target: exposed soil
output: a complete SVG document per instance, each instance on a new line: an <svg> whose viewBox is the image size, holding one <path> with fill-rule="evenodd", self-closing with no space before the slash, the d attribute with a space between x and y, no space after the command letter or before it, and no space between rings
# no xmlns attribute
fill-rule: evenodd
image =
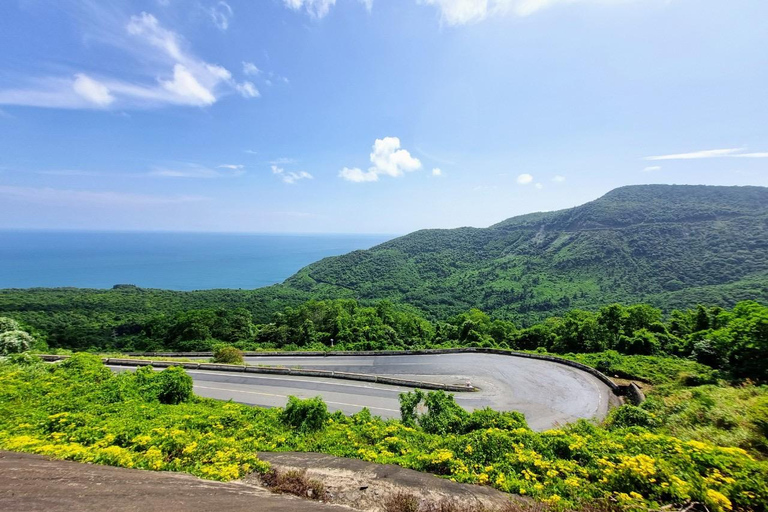
<svg viewBox="0 0 768 512"><path fill-rule="evenodd" d="M281 453L260 453L259 458L268 462L278 471L305 471L306 477L322 483L328 500L333 503L345 505L356 509L374 512L383 511L387 499L401 493L412 495L422 502L438 503L447 500L462 505L475 506L479 509L503 509L513 498L521 502L524 498L512 496L489 487L457 483L433 475L391 465L376 464L354 459L348 459L315 453L279 452ZM259 481L259 475L252 475L244 480L247 482Z"/></svg>
<svg viewBox="0 0 768 512"><path fill-rule="evenodd" d="M11 512L72 512L76 511L123 512L254 512L259 511L282 512L313 512L350 511L346 508L304 500L291 496L277 495L260 486L243 482L225 483L203 480L186 474L137 470L46 459L36 455L0 451L0 510Z"/></svg>

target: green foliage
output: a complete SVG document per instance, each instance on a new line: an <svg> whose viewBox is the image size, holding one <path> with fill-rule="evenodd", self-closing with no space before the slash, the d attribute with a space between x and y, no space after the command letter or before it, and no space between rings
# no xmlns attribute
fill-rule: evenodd
<svg viewBox="0 0 768 512"><path fill-rule="evenodd" d="M34 342L34 338L27 332L19 330L13 330L0 333L0 355L24 352L30 349Z"/></svg>
<svg viewBox="0 0 768 512"><path fill-rule="evenodd" d="M192 378L188 375L182 367L174 366L165 369L157 374L158 386L159 389L157 397L161 404L177 404L188 400L192 397L193 383Z"/></svg>
<svg viewBox="0 0 768 512"><path fill-rule="evenodd" d="M312 451L429 471L460 482L485 484L506 492L520 493L565 509L588 505L596 500L609 501L624 509L681 509L693 502L704 503L709 510L763 511L768 507L768 463L754 458L738 448L721 447L698 440L688 441L637 426L607 429L581 422L556 430L535 433L507 416L496 416L489 411L459 414L470 419L457 432L434 434L393 421L384 421L362 412L350 418L337 413L320 423L323 429L301 429L301 422L284 423L285 410L254 408L235 403L196 398L173 406L140 396L140 383L152 370L115 374L97 369L101 362L91 356L76 355L66 364L0 365L0 449L39 453L45 456L125 467L187 472L206 478L221 480L239 479L252 471L266 472L268 467L254 455L260 451ZM433 395L441 414L457 415L444 396ZM122 399L105 402L104 397L116 389L122 390ZM744 396L756 390L739 387Z"/></svg>
<svg viewBox="0 0 768 512"><path fill-rule="evenodd" d="M289 425L302 432L314 432L323 428L329 416L326 404L320 396L303 400L291 395L281 416L282 421L287 425Z"/></svg>
<svg viewBox="0 0 768 512"><path fill-rule="evenodd" d="M213 363L232 364L243 364L243 352L234 346L228 345L217 346L213 355Z"/></svg>
<svg viewBox="0 0 768 512"><path fill-rule="evenodd" d="M647 302L666 311L698 302L730 306L745 299L768 301L768 268L764 240L768 239L768 189L761 187L719 187L648 185L619 188L592 202L572 209L515 217L485 229L421 230L369 249L319 261L303 269L286 281L285 286L322 298L355 297L364 300L385 299L414 305L432 317L444 319L476 307L496 317L527 326L548 316L563 314L571 308L595 308L612 303ZM637 320L653 323L653 318L644 317Z"/></svg>
<svg viewBox="0 0 768 512"><path fill-rule="evenodd" d="M622 405L612 411L606 421L606 425L610 428L642 427L649 428L657 426L658 422L650 412L633 405Z"/></svg>
<svg viewBox="0 0 768 512"><path fill-rule="evenodd" d="M510 430L521 428L528 429L528 425L523 415L515 411L505 412L495 411L489 408L484 408L468 413L455 402L454 396L441 390L425 393L419 390L399 394L401 417L402 424L411 427L419 426L426 432L434 434L463 434L478 430L482 430L496 428ZM422 406L425 411L420 414L418 406Z"/></svg>
<svg viewBox="0 0 768 512"><path fill-rule="evenodd" d="M0 317L0 333L3 333L11 331L17 331L22 330L20 324L15 320L11 318L5 317Z"/></svg>

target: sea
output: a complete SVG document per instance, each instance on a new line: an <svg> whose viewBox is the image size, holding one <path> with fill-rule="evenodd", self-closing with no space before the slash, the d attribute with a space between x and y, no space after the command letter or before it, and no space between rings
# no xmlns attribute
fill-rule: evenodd
<svg viewBox="0 0 768 512"><path fill-rule="evenodd" d="M176 290L231 289L252 289L282 282L304 266L326 257L372 247L395 237L395 235L363 234L237 234L225 233L24 231L0 231L0 288L59 287L110 288L117 284L132 284L140 287Z"/></svg>

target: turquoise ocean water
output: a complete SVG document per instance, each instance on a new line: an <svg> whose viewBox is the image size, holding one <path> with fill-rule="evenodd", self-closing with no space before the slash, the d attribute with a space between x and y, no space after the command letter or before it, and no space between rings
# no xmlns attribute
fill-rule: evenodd
<svg viewBox="0 0 768 512"><path fill-rule="evenodd" d="M358 249L366 249L390 239L395 235L284 235L262 234L92 232L0 231L0 288L63 287L109 288L116 284L133 284L137 286L178 290L192 290L222 288L255 288L281 282L301 268L324 257L343 254Z"/></svg>

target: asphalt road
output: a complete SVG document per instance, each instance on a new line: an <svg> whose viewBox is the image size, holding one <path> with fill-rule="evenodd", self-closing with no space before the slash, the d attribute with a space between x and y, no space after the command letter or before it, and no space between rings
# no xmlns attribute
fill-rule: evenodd
<svg viewBox="0 0 768 512"><path fill-rule="evenodd" d="M469 410L489 406L497 410L514 410L524 413L532 429L544 430L582 418L603 418L615 397L605 384L590 374L571 367L546 361L489 354L468 354L464 353L399 356L336 356L316 357L274 356L246 357L246 363L253 364L309 368L409 378L425 381L464 385L469 381L481 391L455 394L458 404ZM388 418L399 417L398 394L412 389L397 386L335 379L188 370L194 381L194 389L197 395L267 407L284 406L289 395L305 398L321 395L331 410L340 410L350 415L367 406L373 414Z"/></svg>

